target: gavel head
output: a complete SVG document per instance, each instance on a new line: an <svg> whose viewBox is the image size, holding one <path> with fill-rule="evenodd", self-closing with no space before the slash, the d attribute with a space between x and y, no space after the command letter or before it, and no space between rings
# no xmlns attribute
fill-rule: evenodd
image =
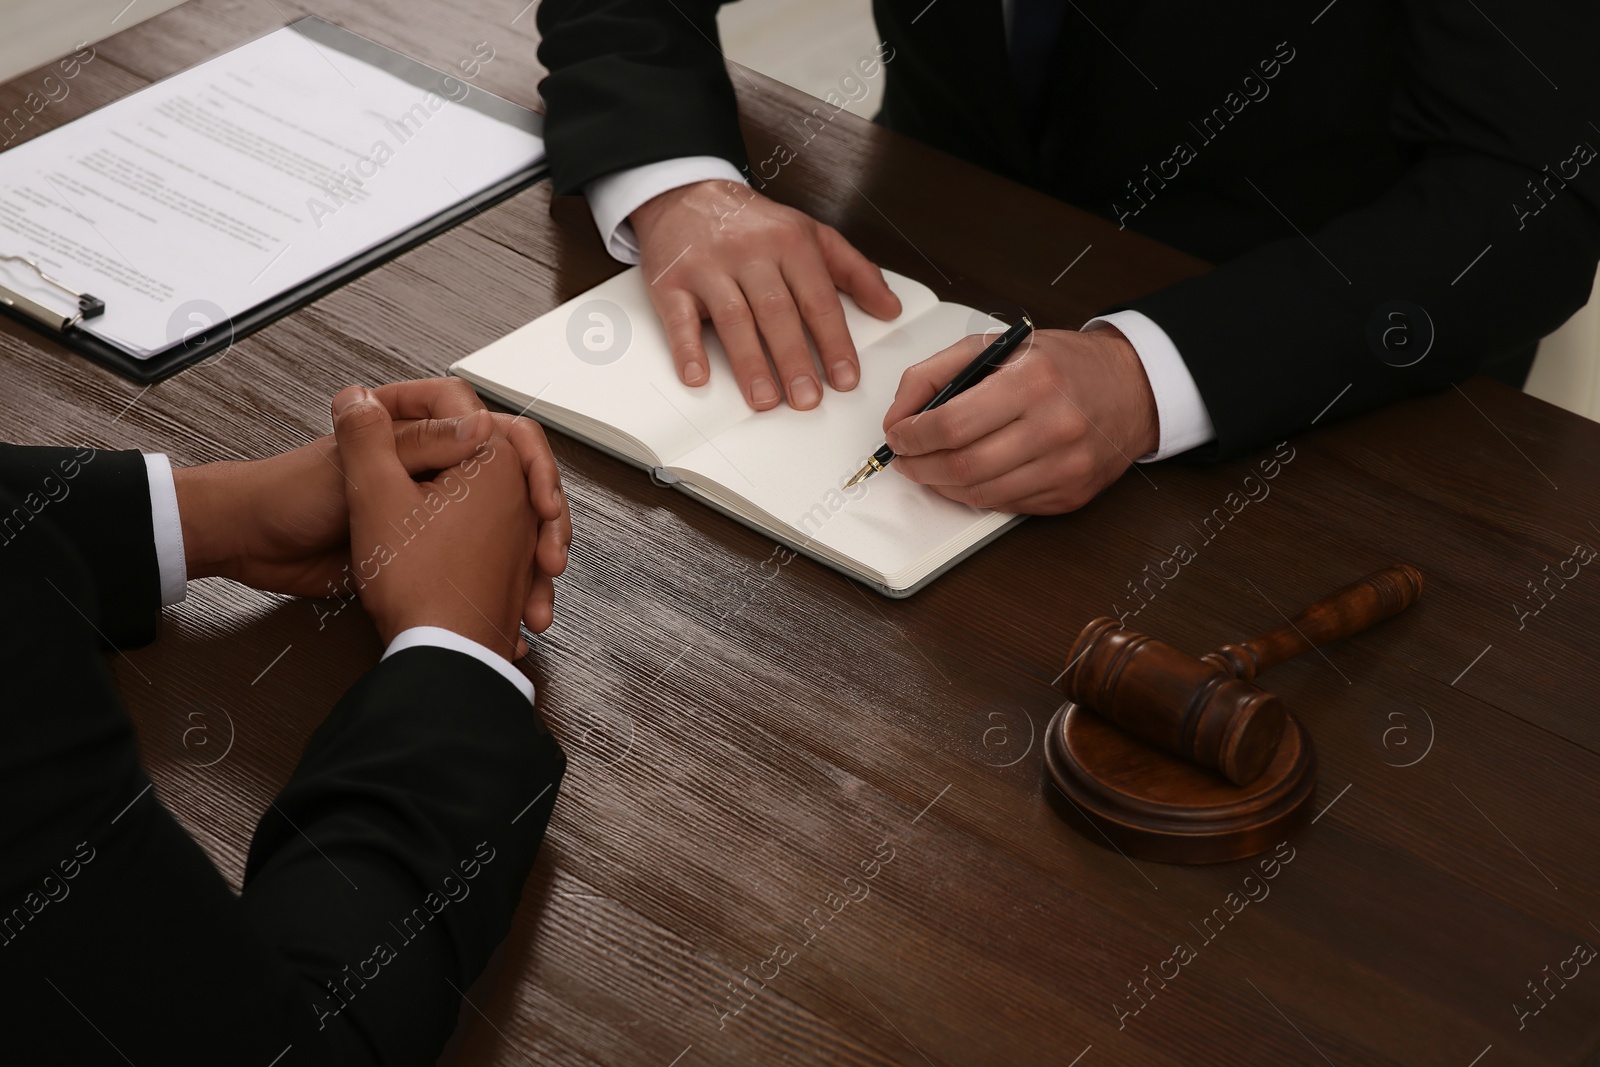
<svg viewBox="0 0 1600 1067"><path fill-rule="evenodd" d="M1129 732L1181 758L1217 770L1236 785L1247 785L1261 775L1275 755L1284 730L1285 712L1277 697L1228 673L1220 665L1199 659L1151 637L1124 628L1114 619L1102 617L1087 624L1070 651L1061 686L1072 701L1088 708Z"/></svg>

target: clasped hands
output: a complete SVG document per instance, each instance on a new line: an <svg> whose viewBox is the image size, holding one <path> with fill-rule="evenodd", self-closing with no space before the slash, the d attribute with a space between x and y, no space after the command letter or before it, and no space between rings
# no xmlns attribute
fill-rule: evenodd
<svg viewBox="0 0 1600 1067"><path fill-rule="evenodd" d="M829 385L843 392L859 383L860 360L846 328L839 292L844 290L867 312L881 319L897 316L902 308L877 267L834 230L747 187L711 180L670 190L645 203L631 215L653 304L665 327L679 377L689 387L708 381L709 365L701 339L702 321L712 321L747 403L758 411L774 407L784 398L797 410L813 409L823 398L807 335L813 340ZM898 454L893 470L952 499L977 507L1041 514L1075 510L1113 482L1137 459L1159 447L1159 420L1153 392L1134 346L1113 326L1084 331L1037 330L1008 362L982 383L929 413L916 412L993 338L970 336L906 371L883 423L887 442Z"/></svg>
<svg viewBox="0 0 1600 1067"><path fill-rule="evenodd" d="M527 652L518 623L540 633L553 621L553 579L565 570L572 531L558 470L542 430L533 420L489 412L465 382L455 378L343 389L333 400L334 433L269 459L207 464L174 470L188 577L224 576L264 590L309 597L359 596L385 644L407 628L426 625L447 628L513 660Z"/></svg>

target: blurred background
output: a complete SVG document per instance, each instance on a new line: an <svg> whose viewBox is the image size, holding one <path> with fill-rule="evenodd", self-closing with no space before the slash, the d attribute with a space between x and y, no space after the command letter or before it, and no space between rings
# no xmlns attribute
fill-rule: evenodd
<svg viewBox="0 0 1600 1067"><path fill-rule="evenodd" d="M0 0L0 76L0 83L73 51L78 42L93 43L178 5L179 0L93 0Z"/></svg>
<svg viewBox="0 0 1600 1067"><path fill-rule="evenodd" d="M859 58L870 55L878 43L869 0L745 0L725 5L718 16L722 42L727 58L823 99L831 89L847 99L851 88L840 89L840 81ZM867 96L846 106L849 112L870 119L881 105L883 77L866 82Z"/></svg>

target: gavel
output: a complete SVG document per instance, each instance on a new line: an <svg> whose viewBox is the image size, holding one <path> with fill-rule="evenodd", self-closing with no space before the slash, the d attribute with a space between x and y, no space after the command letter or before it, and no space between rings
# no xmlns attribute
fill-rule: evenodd
<svg viewBox="0 0 1600 1067"><path fill-rule="evenodd" d="M1178 757L1215 770L1236 785L1248 785L1260 776L1275 755L1284 729L1285 711L1278 697L1250 683L1259 673L1324 643L1352 635L1402 611L1417 599L1423 587L1419 570L1402 563L1376 572L1309 606L1284 625L1243 644L1230 644L1197 658L1156 639L1128 629L1109 617L1096 618L1082 630L1071 650L1061 685L1071 700L1094 711L1124 730Z"/></svg>

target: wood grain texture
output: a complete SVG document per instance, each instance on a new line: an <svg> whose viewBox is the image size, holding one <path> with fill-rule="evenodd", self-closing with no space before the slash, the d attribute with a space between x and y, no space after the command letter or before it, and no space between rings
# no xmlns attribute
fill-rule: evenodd
<svg viewBox="0 0 1600 1067"><path fill-rule="evenodd" d="M525 665L573 764L498 976L472 990L459 1057L464 1064L1071 1064L1457 1064L1578 1063L1600 1045L1600 976L1582 972L1520 1031L1512 1004L1581 940L1600 943L1600 725L1594 683L1600 577L1583 571L1532 617L1513 609L1528 582L1600 537L1600 427L1493 383L1481 381L1346 422L1335 406L1314 431L1234 464L1141 468L1076 515L1029 521L907 602L886 601L803 559L763 571L772 543L570 439L555 437L578 531L554 626ZM282 449L328 429L328 399L341 385L429 374L615 273L585 212L540 184L247 339L210 364L143 391L9 323L0 323L0 436L165 450L180 464ZM1052 685L1075 633L1092 617L1130 611L1129 624L1194 654L1279 624L1284 612L1399 558L1428 575L1428 595L1385 626L1274 668L1270 685L1316 741L1321 781L1312 816L1269 881L1256 860L1195 869L1135 862L1083 840L1046 802L1039 736L1061 698ZM1190 258L840 113L771 182L770 193L835 225L878 261L981 308L1021 304L1043 325L1073 327L1112 303L1206 269ZM168 613L161 642L113 661L160 795L237 885L248 835L320 717L380 652L370 624L352 609L321 628L310 604L205 581ZM329 0L317 13L444 68L487 39L497 52L479 82L523 104L537 103L534 16L519 0ZM43 130L304 13L299 4L196 0L104 42L67 99L35 117ZM742 70L735 75L750 152L759 159L794 131L816 102ZM1182 541L1196 553L1172 581L1132 591ZM1143 985L1182 942L1195 951L1175 978ZM7 109L35 82L28 74L0 90ZM1240 507L1246 476L1269 491Z"/></svg>

